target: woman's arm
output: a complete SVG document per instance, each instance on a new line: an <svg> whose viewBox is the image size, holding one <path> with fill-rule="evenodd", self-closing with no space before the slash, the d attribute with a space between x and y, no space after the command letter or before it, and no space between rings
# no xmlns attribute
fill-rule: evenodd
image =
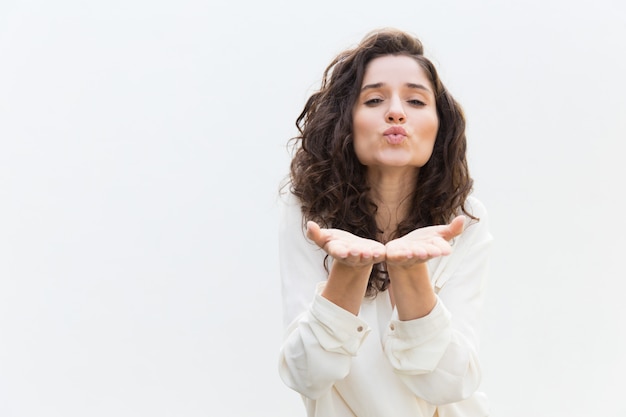
<svg viewBox="0 0 626 417"><path fill-rule="evenodd" d="M361 238L345 231L334 229L322 229L314 222L307 222L307 236L334 259L328 278L328 281L322 292L322 296L338 306L358 316L362 301L365 295L370 274L374 263L380 262L385 259L385 247L377 241Z"/></svg>
<svg viewBox="0 0 626 417"><path fill-rule="evenodd" d="M440 288L431 311L421 317L401 316L401 300L396 300L398 317L391 321L384 347L386 355L399 376L416 395L433 404L445 404L462 400L472 395L479 386L481 375L478 353L478 330L484 283L487 275L488 256L492 238L488 230L486 212L480 203L472 199L473 214L480 218L480 222L472 224L457 238L451 254L443 259L434 271L436 284ZM416 305L426 306L430 301L431 292L424 288L424 300L417 300ZM424 275L415 276L416 281L422 284ZM390 269L391 286L396 285ZM410 303L410 298L405 296L404 302ZM396 286L394 293L399 292ZM422 274L429 273L422 270Z"/></svg>
<svg viewBox="0 0 626 417"><path fill-rule="evenodd" d="M386 245L386 260L391 283L390 289L392 298L397 308L399 319L405 321L411 320L426 316L435 307L436 297L430 279L428 268L426 262L431 259L441 256L449 255L452 251L449 241L461 234L464 228L464 216L458 216L449 225L435 226L418 229L398 239L393 240Z"/></svg>
<svg viewBox="0 0 626 417"><path fill-rule="evenodd" d="M280 355L280 375L286 385L306 396L315 399L327 392L337 380L343 379L349 373L351 361L369 331L369 325L357 317L365 291L372 264L384 256L384 246L376 242L358 238L346 232L330 229L321 229L314 222L307 225L308 240L304 235L299 205L292 196L285 206L281 221L279 241L284 320L288 325ZM327 251L334 259L328 276L323 267L323 260Z"/></svg>

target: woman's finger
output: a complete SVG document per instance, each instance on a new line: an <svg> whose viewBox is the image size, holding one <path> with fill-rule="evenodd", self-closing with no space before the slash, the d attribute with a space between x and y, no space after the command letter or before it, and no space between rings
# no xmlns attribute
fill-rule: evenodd
<svg viewBox="0 0 626 417"><path fill-rule="evenodd" d="M454 218L448 225L442 234L442 237L447 240L451 240L459 235L463 232L465 226L465 222L466 216L461 215Z"/></svg>

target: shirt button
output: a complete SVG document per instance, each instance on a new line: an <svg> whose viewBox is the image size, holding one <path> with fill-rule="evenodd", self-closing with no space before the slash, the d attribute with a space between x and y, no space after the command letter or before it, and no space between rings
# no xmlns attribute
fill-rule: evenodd
<svg viewBox="0 0 626 417"><path fill-rule="evenodd" d="M358 332L362 332L363 330L363 326L358 326L357 329Z"/></svg>
<svg viewBox="0 0 626 417"><path fill-rule="evenodd" d="M391 330L395 330L395 325L394 324L390 324L390 328Z"/></svg>

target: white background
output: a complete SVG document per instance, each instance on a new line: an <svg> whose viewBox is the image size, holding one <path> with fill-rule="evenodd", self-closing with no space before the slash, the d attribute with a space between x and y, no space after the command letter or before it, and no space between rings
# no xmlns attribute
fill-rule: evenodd
<svg viewBox="0 0 626 417"><path fill-rule="evenodd" d="M626 416L623 400L626 346L624 285L624 142L626 138L626 10L622 1L365 1L265 2L151 1L4 1L0 3L0 416L303 416L299 396L282 385L275 365L282 335L276 234L278 185L288 169L287 139L295 134L294 122L308 96L317 86L323 70L334 56L376 27L393 26L419 35L449 89L464 106L468 117L469 157L477 196L487 205L495 241L481 351L485 373L482 388L491 398L494 416Z"/></svg>

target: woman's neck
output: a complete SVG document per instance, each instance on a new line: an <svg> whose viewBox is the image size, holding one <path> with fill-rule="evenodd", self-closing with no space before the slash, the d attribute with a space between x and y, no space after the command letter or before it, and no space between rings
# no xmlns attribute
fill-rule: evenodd
<svg viewBox="0 0 626 417"><path fill-rule="evenodd" d="M383 232L381 238L384 242L388 241L400 222L407 217L410 206L411 197L415 189L418 170L413 169L409 170L403 169L382 171L378 170L368 170L368 180L371 187L373 201L377 205L378 209L376 216L377 225Z"/></svg>

